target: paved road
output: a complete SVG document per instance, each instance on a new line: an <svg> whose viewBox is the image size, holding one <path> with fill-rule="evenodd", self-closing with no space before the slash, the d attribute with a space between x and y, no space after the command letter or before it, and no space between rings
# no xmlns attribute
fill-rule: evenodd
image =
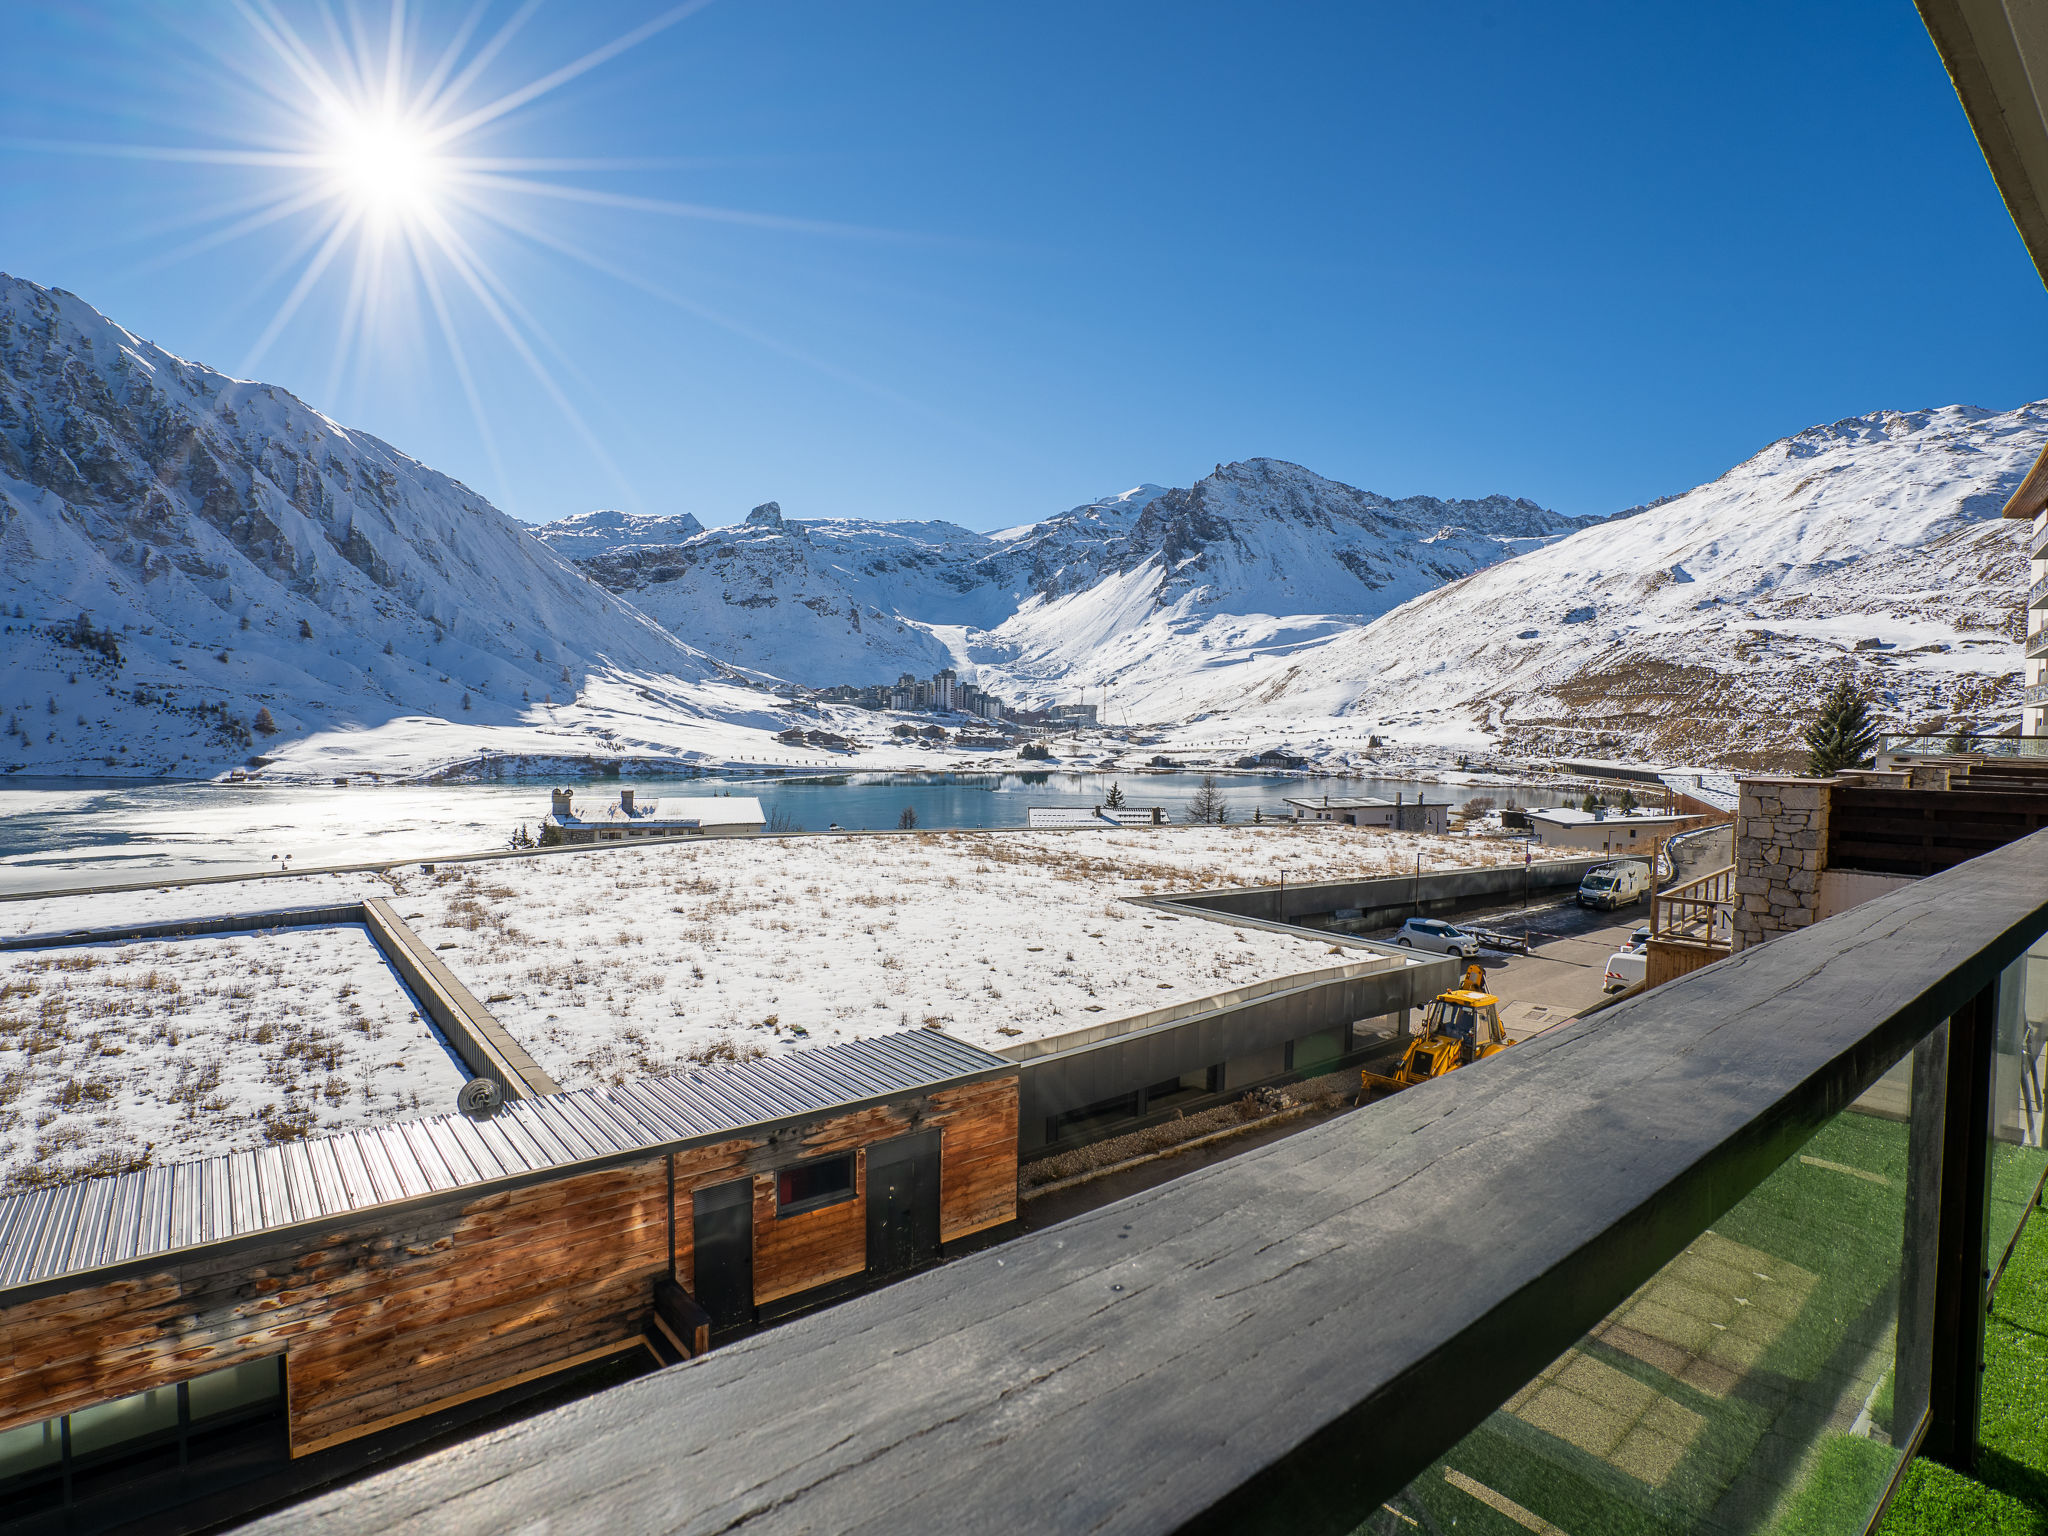
<svg viewBox="0 0 2048 1536"><path fill-rule="evenodd" d="M1527 1038L1559 1023L1601 999L1606 959L1648 920L1648 901L1611 913L1582 908L1573 900L1524 909L1517 905L1460 915L1457 921L1508 933L1528 932L1532 949L1529 955L1484 953L1489 989L1502 999L1504 1023L1515 1038Z"/></svg>

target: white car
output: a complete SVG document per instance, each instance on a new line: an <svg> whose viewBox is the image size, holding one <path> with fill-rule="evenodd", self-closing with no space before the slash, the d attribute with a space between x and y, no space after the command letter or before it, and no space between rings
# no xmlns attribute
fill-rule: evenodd
<svg viewBox="0 0 2048 1536"><path fill-rule="evenodd" d="M1623 990L1644 980L1646 975L1647 951L1625 948L1612 954L1607 962L1602 985L1603 993Z"/></svg>
<svg viewBox="0 0 2048 1536"><path fill-rule="evenodd" d="M1481 949L1477 937L1443 921L1430 919L1411 919L1403 924L1394 941L1401 947L1426 949L1469 959L1477 959Z"/></svg>

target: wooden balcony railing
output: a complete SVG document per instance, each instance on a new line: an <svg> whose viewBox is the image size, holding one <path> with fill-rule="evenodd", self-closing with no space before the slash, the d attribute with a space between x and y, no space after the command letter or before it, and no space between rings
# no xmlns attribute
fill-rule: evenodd
<svg viewBox="0 0 2048 1536"><path fill-rule="evenodd" d="M1721 949L1731 948L1735 868L1732 863L1656 894L1653 902L1651 928L1654 940L1682 942Z"/></svg>

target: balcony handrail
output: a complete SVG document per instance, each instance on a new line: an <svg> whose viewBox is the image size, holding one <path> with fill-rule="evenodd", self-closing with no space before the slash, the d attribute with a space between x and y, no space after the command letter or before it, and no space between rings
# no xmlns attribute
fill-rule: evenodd
<svg viewBox="0 0 2048 1536"><path fill-rule="evenodd" d="M1987 1052L1990 989L2048 926L2048 831L1595 1013L1377 1105L466 1444L389 1471L258 1522L257 1531L528 1528L805 1531L1350 1531L1562 1354L1947 1019Z"/></svg>
<svg viewBox="0 0 2048 1536"><path fill-rule="evenodd" d="M1733 863L1704 873L1680 885L1657 893L1652 903L1651 932L1653 940L1699 944L1722 949L1731 946L1735 867Z"/></svg>

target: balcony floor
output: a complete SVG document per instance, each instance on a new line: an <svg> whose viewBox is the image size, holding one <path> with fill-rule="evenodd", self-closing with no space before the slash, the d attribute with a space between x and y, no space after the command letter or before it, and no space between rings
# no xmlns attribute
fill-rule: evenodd
<svg viewBox="0 0 2048 1536"><path fill-rule="evenodd" d="M1998 1289L1987 1329L1987 1362L1979 1464L1974 1475L1963 1475L1921 1459L1910 1468L1880 1531L1881 1536L1949 1536L1960 1531L1995 1536L2029 1536L2048 1529L2048 1220L2038 1211L2028 1223Z"/></svg>

